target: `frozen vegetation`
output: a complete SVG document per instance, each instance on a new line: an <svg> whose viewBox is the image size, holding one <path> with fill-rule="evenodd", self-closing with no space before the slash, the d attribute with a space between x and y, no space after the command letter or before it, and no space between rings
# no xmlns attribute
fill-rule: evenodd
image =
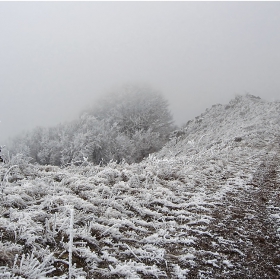
<svg viewBox="0 0 280 280"><path fill-rule="evenodd" d="M22 133L17 137L13 139L12 143L9 145L9 149L12 154L20 153L32 158L33 162L61 166L65 166L71 164L81 164L86 158L88 162L105 165L112 160L118 162L124 160L129 163L139 162L145 157L154 152L159 151L168 140L170 132L174 129L172 117L168 108L168 103L160 93L148 87L142 87L131 85L120 88L104 96L92 106L82 112L77 120L50 128L38 127L29 132Z"/></svg>
<svg viewBox="0 0 280 280"><path fill-rule="evenodd" d="M139 163L132 163L112 161L104 165L97 165L84 159L79 166L73 164L62 167L30 163L32 158L18 154L0 167L1 182L0 205L0 278L213 278L280 278L280 190L280 102L268 102L250 95L235 98L228 105L215 105L174 133L170 140L159 152L151 154Z"/></svg>

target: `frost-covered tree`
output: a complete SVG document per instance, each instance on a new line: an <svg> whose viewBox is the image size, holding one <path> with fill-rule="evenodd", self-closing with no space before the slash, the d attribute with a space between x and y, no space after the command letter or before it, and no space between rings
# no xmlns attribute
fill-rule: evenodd
<svg viewBox="0 0 280 280"><path fill-rule="evenodd" d="M92 109L88 111L88 115L93 116L95 119L106 123L106 130L102 134L103 143L106 138L106 144L110 144L109 151L105 152L100 149L101 155L105 158L117 160L125 159L129 162L138 162L149 154L158 150L166 143L169 135L173 128L173 120L169 110L167 100L158 92L148 87L142 87L130 85L122 87L111 92L101 99ZM109 134L114 135L108 138Z"/></svg>
<svg viewBox="0 0 280 280"><path fill-rule="evenodd" d="M159 133L160 137L166 138L172 129L173 120L168 107L168 102L163 96L163 95L149 87L143 87L128 85L111 92L97 103L90 112L93 115L98 119L106 119L114 126L118 127L119 131L131 137L138 131L150 131Z"/></svg>

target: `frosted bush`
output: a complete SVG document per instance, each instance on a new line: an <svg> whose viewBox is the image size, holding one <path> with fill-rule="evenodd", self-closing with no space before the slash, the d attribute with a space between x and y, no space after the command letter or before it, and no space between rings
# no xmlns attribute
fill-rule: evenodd
<svg viewBox="0 0 280 280"><path fill-rule="evenodd" d="M24 278L36 279L40 278L44 278L50 273L54 271L55 269L52 264L54 259L52 255L47 256L43 258L41 262L35 257L33 251L30 256L30 254L24 254L19 258L17 254L14 261L14 264L12 270L13 275L17 275Z"/></svg>
<svg viewBox="0 0 280 280"><path fill-rule="evenodd" d="M172 266L172 270L173 270L172 274L174 278L182 279L186 279L189 271L189 269L181 269L181 267L177 264L173 265Z"/></svg>

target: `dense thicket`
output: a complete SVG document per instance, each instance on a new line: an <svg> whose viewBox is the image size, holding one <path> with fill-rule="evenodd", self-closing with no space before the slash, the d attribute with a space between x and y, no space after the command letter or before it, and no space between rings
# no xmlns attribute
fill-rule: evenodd
<svg viewBox="0 0 280 280"><path fill-rule="evenodd" d="M109 94L100 100L90 109L83 112L80 116L78 120L49 128L38 127L32 131L21 135L12 140L10 147L12 154L21 153L31 157L37 162L41 164L63 165L71 163L89 161L96 164L107 163L111 160L119 162L125 160L130 163L140 161L149 154L159 150L166 142L173 127L172 117L168 109L168 103L161 94L149 88L130 86L126 86Z"/></svg>

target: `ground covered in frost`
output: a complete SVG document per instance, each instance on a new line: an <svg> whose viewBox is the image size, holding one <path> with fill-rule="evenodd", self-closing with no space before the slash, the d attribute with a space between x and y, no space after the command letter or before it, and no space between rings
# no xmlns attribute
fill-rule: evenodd
<svg viewBox="0 0 280 280"><path fill-rule="evenodd" d="M111 163L103 167L85 163L81 166L60 167L32 165L19 156L13 158L11 162L0 166L1 181L0 214L0 278L68 278L69 263L70 209L74 209L72 277L79 278L280 278L280 130L280 102L268 102L248 95L236 98L227 105L216 105L191 122L158 153L137 164Z"/></svg>

